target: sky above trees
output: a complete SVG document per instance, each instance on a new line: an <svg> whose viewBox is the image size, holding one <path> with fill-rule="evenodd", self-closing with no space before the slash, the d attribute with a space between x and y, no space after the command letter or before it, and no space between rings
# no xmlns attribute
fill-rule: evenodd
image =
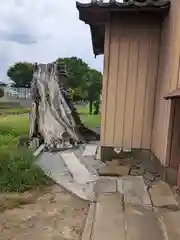
<svg viewBox="0 0 180 240"><path fill-rule="evenodd" d="M103 60L102 55L95 60L92 49L91 37L89 27L79 20L78 13L75 4L76 0L7 0L1 0L0 15L0 80L3 81L7 80L6 73L9 65L19 61L41 62L42 63L52 62L59 57L69 57L76 56L83 59L86 62L93 68L98 70L102 70ZM81 2L87 2L87 0L81 0Z"/></svg>

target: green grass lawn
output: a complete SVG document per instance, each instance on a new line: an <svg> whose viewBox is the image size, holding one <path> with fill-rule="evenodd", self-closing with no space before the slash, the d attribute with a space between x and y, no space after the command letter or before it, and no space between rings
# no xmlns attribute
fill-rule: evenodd
<svg viewBox="0 0 180 240"><path fill-rule="evenodd" d="M10 109L4 108L0 108L0 113L5 114L22 114L29 113L30 112L29 108L8 108Z"/></svg>
<svg viewBox="0 0 180 240"><path fill-rule="evenodd" d="M100 115L89 115L88 112L88 105L84 106L77 106L77 110L79 113L82 121L85 125L86 126L91 129L95 128L100 126Z"/></svg>
<svg viewBox="0 0 180 240"><path fill-rule="evenodd" d="M27 114L23 115L16 115L10 116L12 115L1 117L0 118L0 134L11 135L18 137L24 135L28 135L29 129L29 115Z"/></svg>
<svg viewBox="0 0 180 240"><path fill-rule="evenodd" d="M19 147L19 136L28 136L29 132L29 114L24 114L22 115L14 115L0 116L0 179L0 192L9 191L17 191L21 192L27 190L27 189L52 183L44 174L34 163L35 160L32 154L31 150L24 147ZM88 115L88 106L78 106L77 109L80 114L82 121L87 127L92 128L98 127L100 124L100 115ZM4 111L9 111L8 107Z"/></svg>
<svg viewBox="0 0 180 240"><path fill-rule="evenodd" d="M30 111L30 109L29 108L25 108L18 105L20 104L15 103L13 104L14 103L4 102L0 102L0 114L20 114L29 113Z"/></svg>
<svg viewBox="0 0 180 240"><path fill-rule="evenodd" d="M29 129L29 118L28 114L26 115L22 115L14 116L10 115L5 117L0 116L0 178L0 192L9 192L15 191L22 192L29 189L42 186L48 184L52 183L44 174L40 168L34 164L35 159L34 158L31 150L27 148L19 146L19 137L23 135L28 135Z"/></svg>

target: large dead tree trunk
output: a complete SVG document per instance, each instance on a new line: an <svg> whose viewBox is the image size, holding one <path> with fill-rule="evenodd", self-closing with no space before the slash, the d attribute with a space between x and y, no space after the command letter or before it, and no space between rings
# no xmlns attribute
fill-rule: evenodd
<svg viewBox="0 0 180 240"><path fill-rule="evenodd" d="M80 142L87 140L96 139L98 136L90 130L84 127L75 108L73 103L67 90L64 86L65 81L67 81L66 74L58 69L57 68L56 64L35 64L32 85L32 97L33 101L31 117L30 130L30 137L31 139L35 137L41 139L46 145L50 150L57 149L64 149L76 145Z"/></svg>

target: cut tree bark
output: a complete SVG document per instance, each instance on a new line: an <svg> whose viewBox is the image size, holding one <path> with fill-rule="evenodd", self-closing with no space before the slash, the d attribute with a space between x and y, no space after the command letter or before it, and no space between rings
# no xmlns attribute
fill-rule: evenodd
<svg viewBox="0 0 180 240"><path fill-rule="evenodd" d="M45 143L46 147L51 150L56 149L64 149L75 146L79 143L85 141L91 140L95 140L99 139L99 135L86 128L82 123L78 114L76 110L67 88L65 88L65 83L68 80L66 72L61 69L57 68L57 64L51 63L53 64L35 64L32 85L32 100L33 98L32 110L30 118L30 138L33 139L38 137L41 141Z"/></svg>

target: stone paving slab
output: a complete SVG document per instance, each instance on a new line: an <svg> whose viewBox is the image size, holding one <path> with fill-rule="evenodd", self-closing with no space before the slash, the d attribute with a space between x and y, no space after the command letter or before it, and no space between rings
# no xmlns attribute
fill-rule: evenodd
<svg viewBox="0 0 180 240"><path fill-rule="evenodd" d="M37 161L37 163L45 173L48 176L56 183L63 187L64 188L69 192L84 200L89 201L94 201L95 196L94 189L94 182L89 183L85 184L79 184L74 180L69 172L67 167L64 163L60 154L58 153L54 153L44 152L44 153L40 155Z"/></svg>
<svg viewBox="0 0 180 240"><path fill-rule="evenodd" d="M178 204L168 184L164 182L160 181L158 182L156 182L149 191L153 205L157 207L162 207L170 205L178 205Z"/></svg>
<svg viewBox="0 0 180 240"><path fill-rule="evenodd" d="M97 169L105 165L106 164L100 161L101 160L96 160L91 156L81 156L79 159L82 164L84 164L84 165L93 175L95 175L93 174L98 175L98 171Z"/></svg>
<svg viewBox="0 0 180 240"><path fill-rule="evenodd" d="M142 176L144 173L144 169L140 168L132 168L130 172L130 175L135 176Z"/></svg>
<svg viewBox="0 0 180 240"><path fill-rule="evenodd" d="M102 176L120 176L118 177L124 176L128 176L130 169L130 167L129 166L125 166L117 165L113 163L112 164L108 164L104 166L99 169L99 175Z"/></svg>
<svg viewBox="0 0 180 240"><path fill-rule="evenodd" d="M117 192L117 179L112 177L100 177L97 181L95 185L95 192L98 193L110 193Z"/></svg>
<svg viewBox="0 0 180 240"><path fill-rule="evenodd" d="M53 180L55 180L55 182L63 187L69 192L74 195L75 195L80 198L86 201L90 201L93 202L95 201L94 184L95 184L94 182L86 184L79 184L75 181L73 180L71 176L62 176L58 178L56 176L52 176Z"/></svg>
<svg viewBox="0 0 180 240"><path fill-rule="evenodd" d="M118 176L116 177L128 176L128 175L130 171L130 166L126 165L121 165L121 161L118 159L113 159L112 161L107 163L106 165L101 167L100 169L99 167L99 175L102 176Z"/></svg>
<svg viewBox="0 0 180 240"><path fill-rule="evenodd" d="M129 204L125 204L125 212L126 226L127 232L126 239L131 240L131 239L136 240L164 240L162 232L160 228L159 223L152 209L147 209L141 206L137 206Z"/></svg>
<svg viewBox="0 0 180 240"><path fill-rule="evenodd" d="M151 201L144 182L143 177L139 176L126 176L128 177L123 177L117 180L117 188L120 193L124 194L125 202L129 204L133 204L143 206L151 207Z"/></svg>
<svg viewBox="0 0 180 240"><path fill-rule="evenodd" d="M37 160L36 164L41 167L41 168L47 175L51 175L53 172L53 174L58 176L67 175L69 173L67 168L62 159L60 155L57 153L56 153L45 152L41 154Z"/></svg>
<svg viewBox="0 0 180 240"><path fill-rule="evenodd" d="M161 227L163 230L164 235L164 239L175 240L179 240L180 238L180 211L176 211L176 212L170 210L164 209L156 208L157 216L161 225Z"/></svg>
<svg viewBox="0 0 180 240"><path fill-rule="evenodd" d="M73 152L63 152L65 153L61 153L62 158L67 167L69 171L72 175L74 180L78 183L81 184L85 184L91 182L96 181L97 178L91 174L88 170L80 161Z"/></svg>
<svg viewBox="0 0 180 240"><path fill-rule="evenodd" d="M151 240L163 240L163 233L160 227L159 222L152 208L147 208L143 206L131 204L125 200L123 194L115 192L113 193L97 193L96 205L91 205L85 227L82 240L101 240L99 239L108 240L144 240L144 239ZM175 238L171 240L176 240Z"/></svg>
<svg viewBox="0 0 180 240"><path fill-rule="evenodd" d="M151 181L151 182L155 180L155 175L151 173L147 172L143 175L146 180Z"/></svg>
<svg viewBox="0 0 180 240"><path fill-rule="evenodd" d="M125 219L123 207L122 202L122 195L117 193L109 193L111 194L105 193L107 194L100 194L98 197L96 205L96 211L92 230L91 237L90 239L85 239L88 240L102 240L125 240Z"/></svg>
<svg viewBox="0 0 180 240"><path fill-rule="evenodd" d="M83 236L83 240L98 240L103 239L107 240L111 239L114 240L118 239L135 240L147 239L160 240L164 239L179 240L180 236L179 224L180 222L180 212L174 196L168 184L161 182L152 183L152 189L149 190L150 196L149 195L142 176L124 176L120 178L110 177L100 177L98 181L96 177L97 182L87 182L83 180L86 179L87 175L78 173L77 178L73 178L59 153L45 153L40 154L37 163L44 171L48 175L58 184L67 189L70 193L74 194L82 199L93 202L96 200L97 204L93 203L92 211L89 218L89 226L85 227L85 231L89 234ZM78 158L79 164L84 166L91 176L92 176L94 172L93 168L97 168L100 163L100 161L93 159L93 156L85 156L81 157L85 147L83 146L77 152L76 158ZM74 157L71 153L68 161L72 161L75 165ZM152 207L151 198L154 205L154 213ZM83 181L87 183L85 184L80 184L79 182L83 183ZM78 183L77 179L80 179Z"/></svg>

